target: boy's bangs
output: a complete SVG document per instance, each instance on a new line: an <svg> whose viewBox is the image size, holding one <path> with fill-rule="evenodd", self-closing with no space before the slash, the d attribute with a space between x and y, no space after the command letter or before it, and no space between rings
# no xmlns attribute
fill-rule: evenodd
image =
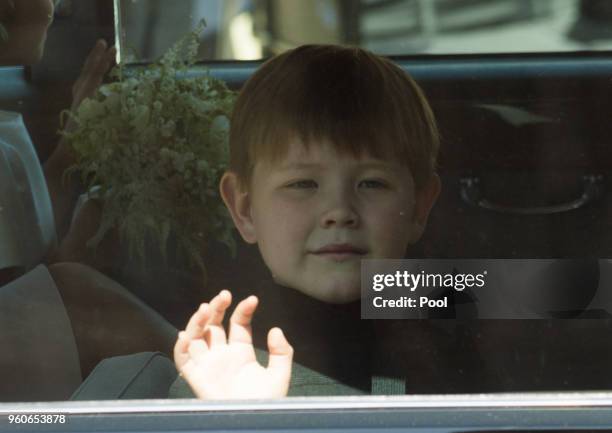
<svg viewBox="0 0 612 433"><path fill-rule="evenodd" d="M289 143L296 138L307 148L314 143L330 141L339 153L356 157L367 156L380 159L396 161L408 167L416 178L432 169L431 164L423 164L429 157L425 153L433 139L429 130L424 127L428 123L422 111L415 107L415 95L405 95L406 89L393 89L393 83L373 88L368 77L351 77L350 72L348 77L340 76L335 79L317 79L313 77L298 77L304 80L301 85L294 83L286 89L279 89L275 99L266 114L267 121L263 119L254 135L257 139L251 141L251 161L267 160L274 163L286 157Z"/></svg>
<svg viewBox="0 0 612 433"><path fill-rule="evenodd" d="M266 63L246 86L234 115L230 145L246 146L249 167L245 167L235 151L232 166L250 179L255 161L277 162L286 156L290 141L298 139L307 147L328 140L341 153L396 161L410 169L418 187L427 179L434 168L438 145L437 131L433 117L425 98L410 77L392 62L358 49L328 46L303 46L277 57Z"/></svg>
<svg viewBox="0 0 612 433"><path fill-rule="evenodd" d="M330 142L340 154L353 156L357 158L367 156L379 159L400 161L404 162L412 159L405 144L407 137L401 131L389 124L388 117L382 116L378 113L367 113L345 112L330 110L326 107L322 107L318 110L307 112L303 110L287 111L276 113L276 122L260 134L261 139L259 143L252 142L252 161L266 160L274 164L286 157L290 143L297 139L307 150L314 144Z"/></svg>

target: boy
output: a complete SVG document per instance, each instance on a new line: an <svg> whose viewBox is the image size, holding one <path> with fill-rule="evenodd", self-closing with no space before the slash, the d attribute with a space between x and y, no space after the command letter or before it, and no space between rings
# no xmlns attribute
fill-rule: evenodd
<svg viewBox="0 0 612 433"><path fill-rule="evenodd" d="M333 305L349 305L360 298L360 260L370 258L403 258L408 246L416 242L422 234L431 208L439 193L440 183L434 170L439 141L435 121L427 101L414 81L392 62L358 48L313 45L300 47L275 57L263 65L244 86L237 101L231 122L230 143L230 165L220 184L221 194L239 232L246 242L256 244L275 282L286 291L293 290L305 295L293 310L286 304L281 309L292 311L282 319L284 328L302 320L297 318L311 302L328 305L330 330L339 311ZM226 290L198 309L175 344L175 364L199 398L274 398L288 395L294 350L280 328L274 327L268 334L269 365L266 369L258 363L253 347L251 321L259 300L251 295L239 303L231 316L228 338L221 323L231 302L231 293ZM316 316L306 316L311 323L298 323L303 328L316 327ZM350 317L353 328L358 326L353 313ZM299 353L303 345L296 345L296 357Z"/></svg>

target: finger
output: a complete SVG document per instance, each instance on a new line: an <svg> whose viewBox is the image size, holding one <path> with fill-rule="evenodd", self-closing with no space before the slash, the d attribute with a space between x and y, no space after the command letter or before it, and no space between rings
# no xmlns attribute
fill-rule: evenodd
<svg viewBox="0 0 612 433"><path fill-rule="evenodd" d="M93 48L89 53L84 63L79 76L73 86L73 93L78 92L81 88L83 82L87 79L94 64L95 64L100 60L98 60L103 54L106 49L106 42L101 39L96 42Z"/></svg>
<svg viewBox="0 0 612 433"><path fill-rule="evenodd" d="M204 339L208 345L212 348L219 346L226 345L227 343L227 338L225 330L222 326L214 325L207 325L205 332Z"/></svg>
<svg viewBox="0 0 612 433"><path fill-rule="evenodd" d="M186 327L185 331L188 337L192 339L197 338L203 338L205 329L207 323L210 318L211 314L211 310L208 303L203 303L195 313L191 317Z"/></svg>
<svg viewBox="0 0 612 433"><path fill-rule="evenodd" d="M105 75L110 68L114 60L115 49L113 47L107 51L105 50L99 52L96 51L95 55L88 59L86 66L81 73L73 88L74 101L77 106L84 99L93 96L103 81Z"/></svg>
<svg viewBox="0 0 612 433"><path fill-rule="evenodd" d="M87 57L84 63L82 70L82 74L87 74L91 70L92 66L98 62L100 58L107 49L107 42L103 39L98 39L90 52Z"/></svg>
<svg viewBox="0 0 612 433"><path fill-rule="evenodd" d="M190 340L188 347L188 354L190 358L197 362L201 360L205 356L208 351L208 347L204 340L200 339Z"/></svg>
<svg viewBox="0 0 612 433"><path fill-rule="evenodd" d="M227 290L222 290L219 294L212 299L210 303L211 312L211 316L208 323L210 325L222 325L223 320L225 312L230 305L232 301L232 297L231 293Z"/></svg>
<svg viewBox="0 0 612 433"><path fill-rule="evenodd" d="M258 304L258 298L255 296L251 296L239 302L230 318L229 333L229 343L239 343L252 344L252 334L251 321Z"/></svg>
<svg viewBox="0 0 612 433"><path fill-rule="evenodd" d="M174 347L174 360L176 367L180 370L185 364L189 359L188 350L190 339L184 331L179 332L177 340Z"/></svg>
<svg viewBox="0 0 612 433"><path fill-rule="evenodd" d="M230 306L232 298L231 293L227 290L222 290L219 294L212 299L210 303L211 314L206 327L205 334L205 338L210 347L227 344L227 337L222 323L227 309Z"/></svg>
<svg viewBox="0 0 612 433"><path fill-rule="evenodd" d="M272 328L268 334L268 340L269 360L267 370L272 373L278 382L287 386L286 392L288 388L291 375L291 371L293 355L293 349L287 340L280 328Z"/></svg>
<svg viewBox="0 0 612 433"><path fill-rule="evenodd" d="M91 72L88 74L90 78L92 86L98 87L102 81L103 77L109 69L114 59L116 52L115 48L113 47L101 53L101 55L95 60L97 60L92 66Z"/></svg>
<svg viewBox="0 0 612 433"><path fill-rule="evenodd" d="M90 96L100 83L95 82L102 79L104 73L98 72L99 68L106 63L107 43L103 39L99 39L90 52L85 61L80 74L72 88L73 96L77 101L73 101L73 108L76 108L84 98Z"/></svg>
<svg viewBox="0 0 612 433"><path fill-rule="evenodd" d="M104 74L105 74L116 64L117 50L115 46L114 46L110 48L109 48L106 54L105 59L105 67L103 73Z"/></svg>

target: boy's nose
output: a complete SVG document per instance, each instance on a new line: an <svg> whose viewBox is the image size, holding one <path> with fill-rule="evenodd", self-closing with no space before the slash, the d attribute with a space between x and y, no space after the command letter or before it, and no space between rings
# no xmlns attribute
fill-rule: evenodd
<svg viewBox="0 0 612 433"><path fill-rule="evenodd" d="M324 213L321 217L321 226L324 228L340 227L351 228L356 228L359 224L359 218L357 213L348 205L342 205L340 206L336 206Z"/></svg>

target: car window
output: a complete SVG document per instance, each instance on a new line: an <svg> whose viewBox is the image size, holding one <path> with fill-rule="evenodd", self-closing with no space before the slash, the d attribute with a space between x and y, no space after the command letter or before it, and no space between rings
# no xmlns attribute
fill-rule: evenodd
<svg viewBox="0 0 612 433"><path fill-rule="evenodd" d="M150 403L179 413L206 410L205 403L179 400L212 395L222 399L247 382L253 391L242 398L324 397L317 409L336 408L328 397L355 397L341 404L356 411L372 396L432 398L436 408L477 406L481 394L509 393L515 408L527 393L583 393L610 391L612 278L609 183L612 56L611 3L598 0L179 0L35 0L27 10L20 1L0 0L0 344L0 401L17 422L29 423L53 404L90 414L89 400L112 412L125 403L137 412ZM309 69L299 62L283 76L273 60L290 53L310 55ZM317 63L333 45L342 54L360 46L345 63ZM245 409L247 414L288 401L298 411L311 407L291 398ZM552 405L556 394L528 395L534 407ZM222 402L227 413L243 406ZM62 421L38 416L38 424ZM506 397L492 397L498 409ZM273 104L256 91L260 85Z"/></svg>
<svg viewBox="0 0 612 433"><path fill-rule="evenodd" d="M159 56L184 29L194 26L204 16L208 25L202 34L201 59L254 60L306 43L357 44L378 53L389 55L551 52L606 50L610 47L610 33L607 29L611 14L609 6L605 1L552 0L504 0L496 2L476 1L412 0L347 2L328 0L302 2L298 1L220 1L186 1L176 5L160 0L117 1L122 30L119 43L126 59L153 59Z"/></svg>

